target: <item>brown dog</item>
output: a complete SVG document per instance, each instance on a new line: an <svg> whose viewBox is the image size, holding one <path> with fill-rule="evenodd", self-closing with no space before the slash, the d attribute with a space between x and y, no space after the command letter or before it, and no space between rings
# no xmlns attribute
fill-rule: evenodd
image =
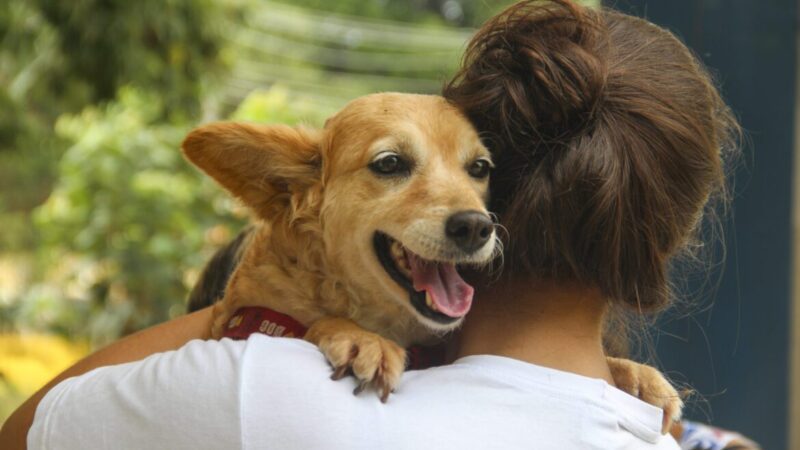
<svg viewBox="0 0 800 450"><path fill-rule="evenodd" d="M440 97L385 93L358 98L326 122L323 130L278 125L210 124L194 130L183 143L184 155L252 209L260 224L237 243L242 253L229 259L236 266L224 290L224 298L215 304L212 335L218 339L232 314L243 306L262 306L289 315L310 329L304 338L318 345L339 374L349 369L365 385L376 386L384 401L403 373L406 346L428 342L456 328L470 308L473 290L458 274L456 265L486 265L500 250L493 225L485 206L491 161L489 153L465 117ZM672 386L654 369L627 361L610 359L613 371L635 395L666 409L668 419L680 417L681 402Z"/></svg>

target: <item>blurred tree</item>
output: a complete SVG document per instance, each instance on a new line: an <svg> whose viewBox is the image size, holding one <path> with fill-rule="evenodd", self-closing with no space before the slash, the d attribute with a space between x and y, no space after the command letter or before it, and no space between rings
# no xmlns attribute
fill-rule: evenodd
<svg viewBox="0 0 800 450"><path fill-rule="evenodd" d="M188 125L161 122L163 105L155 94L124 87L116 100L102 107L89 107L79 114L61 117L56 126L59 136L72 143L59 163L59 179L48 201L35 211L35 222L39 239L41 264L48 269L46 275L23 293L10 313L17 328L50 329L75 338L87 338L99 344L184 312L185 295L205 261L214 249L236 234L247 218L244 210L210 180L185 162L179 151L180 143L188 131ZM235 119L291 123L302 119L319 122L313 109L291 99L287 91L278 87L253 93L234 114Z"/></svg>
<svg viewBox="0 0 800 450"><path fill-rule="evenodd" d="M46 198L54 178L59 144L51 131L52 122L57 116L57 108L50 109L58 100L50 96L48 108L36 108L30 100L37 79L43 74L57 72L58 59L54 54L55 32L44 20L37 10L25 1L11 0L0 4L0 220L8 222L13 220L4 216L3 211L28 209ZM0 248L15 247L14 238L19 234L4 233L0 241Z"/></svg>
<svg viewBox="0 0 800 450"><path fill-rule="evenodd" d="M56 126L58 135L72 143L58 164L59 178L47 202L37 210L35 216L43 265L50 268L50 279L27 292L26 307L61 309L46 300L54 291L46 286L64 286L57 300L87 313L88 321L79 315L77 323L55 316L52 324L73 335L87 335L97 342L103 342L169 317L172 306L182 304L186 291L184 269L202 265L201 249L206 241L206 230L220 224L238 227L240 223L230 216L222 203L214 201L213 188L185 164L178 149L188 126L160 121L165 107L162 99L154 93L125 87L117 100L102 107L88 107L81 114L61 117ZM18 317L17 325L27 316L31 323L40 320L42 309Z"/></svg>
<svg viewBox="0 0 800 450"><path fill-rule="evenodd" d="M218 3L210 0L177 0L134 2L123 0L7 0L0 3L0 189L0 211L27 210L39 203L47 196L55 174L54 168L63 147L52 131L53 122L61 113L78 111L88 105L113 99L120 87L127 84L160 92L164 115L186 119L197 116L210 75L221 72L219 53L220 32L217 20L223 10Z"/></svg>
<svg viewBox="0 0 800 450"><path fill-rule="evenodd" d="M30 0L26 2L38 23L44 21L54 49L49 49L58 56L50 65L57 68L56 72L41 73L31 86L40 85L43 91L29 100L39 104L57 99L65 102L57 112L76 111L85 105L113 99L121 86L128 84L161 92L165 113L191 117L197 113L204 93L203 84L219 67L220 18L225 10L217 2L210 0L166 0L133 2L125 0L75 0L68 2L57 0ZM12 6L20 0L10 0ZM11 30L15 31L16 25L11 24Z"/></svg>
<svg viewBox="0 0 800 450"><path fill-rule="evenodd" d="M361 17L366 17L427 24L432 26L451 25L474 28L479 26L494 14L518 0L338 0L334 1L326 0L278 0L285 3L307 8ZM600 4L600 0L577 0L592 7Z"/></svg>
<svg viewBox="0 0 800 450"><path fill-rule="evenodd" d="M513 3L515 0L340 0L336 1L318 0L293 0L285 2L295 5L319 10L364 17L389 19L406 22L427 23L433 25L449 24L458 26L475 27L500 9Z"/></svg>

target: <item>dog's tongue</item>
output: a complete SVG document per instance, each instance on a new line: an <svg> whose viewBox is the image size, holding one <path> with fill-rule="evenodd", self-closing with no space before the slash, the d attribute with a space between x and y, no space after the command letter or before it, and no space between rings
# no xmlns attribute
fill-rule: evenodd
<svg viewBox="0 0 800 450"><path fill-rule="evenodd" d="M470 309L473 297L474 289L461 278L453 264L427 261L409 252L408 253L414 289L418 291L426 291L439 312L451 317L460 317L465 315Z"/></svg>

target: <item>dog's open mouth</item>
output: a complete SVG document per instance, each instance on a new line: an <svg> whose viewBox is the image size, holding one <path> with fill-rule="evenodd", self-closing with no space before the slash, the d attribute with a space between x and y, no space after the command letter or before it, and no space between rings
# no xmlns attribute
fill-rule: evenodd
<svg viewBox="0 0 800 450"><path fill-rule="evenodd" d="M383 233L376 232L374 236L374 246L379 260L392 279L409 292L411 305L422 315L440 324L449 324L459 320L470 310L474 289L462 279L453 263L426 260L408 250L396 240Z"/></svg>

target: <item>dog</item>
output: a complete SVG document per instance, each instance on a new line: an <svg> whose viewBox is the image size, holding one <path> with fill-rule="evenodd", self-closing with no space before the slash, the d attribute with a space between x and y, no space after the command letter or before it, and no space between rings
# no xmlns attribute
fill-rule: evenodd
<svg viewBox="0 0 800 450"><path fill-rule="evenodd" d="M194 308L214 302L212 336L219 339L239 308L259 305L289 316L307 328L304 338L318 346L335 369L334 379L349 371L365 386L375 387L384 402L400 379L406 360L405 348L413 344L429 344L458 327L470 308L474 289L459 276L458 266L483 267L497 256L502 248L486 205L492 160L476 131L458 109L439 96L384 93L357 98L325 122L323 129L237 123L212 123L191 131L181 147L187 159L214 179L253 211L258 222L212 259L189 298ZM680 417L680 399L672 387L655 368L609 357L613 372L633 394L666 409L670 419Z"/></svg>

